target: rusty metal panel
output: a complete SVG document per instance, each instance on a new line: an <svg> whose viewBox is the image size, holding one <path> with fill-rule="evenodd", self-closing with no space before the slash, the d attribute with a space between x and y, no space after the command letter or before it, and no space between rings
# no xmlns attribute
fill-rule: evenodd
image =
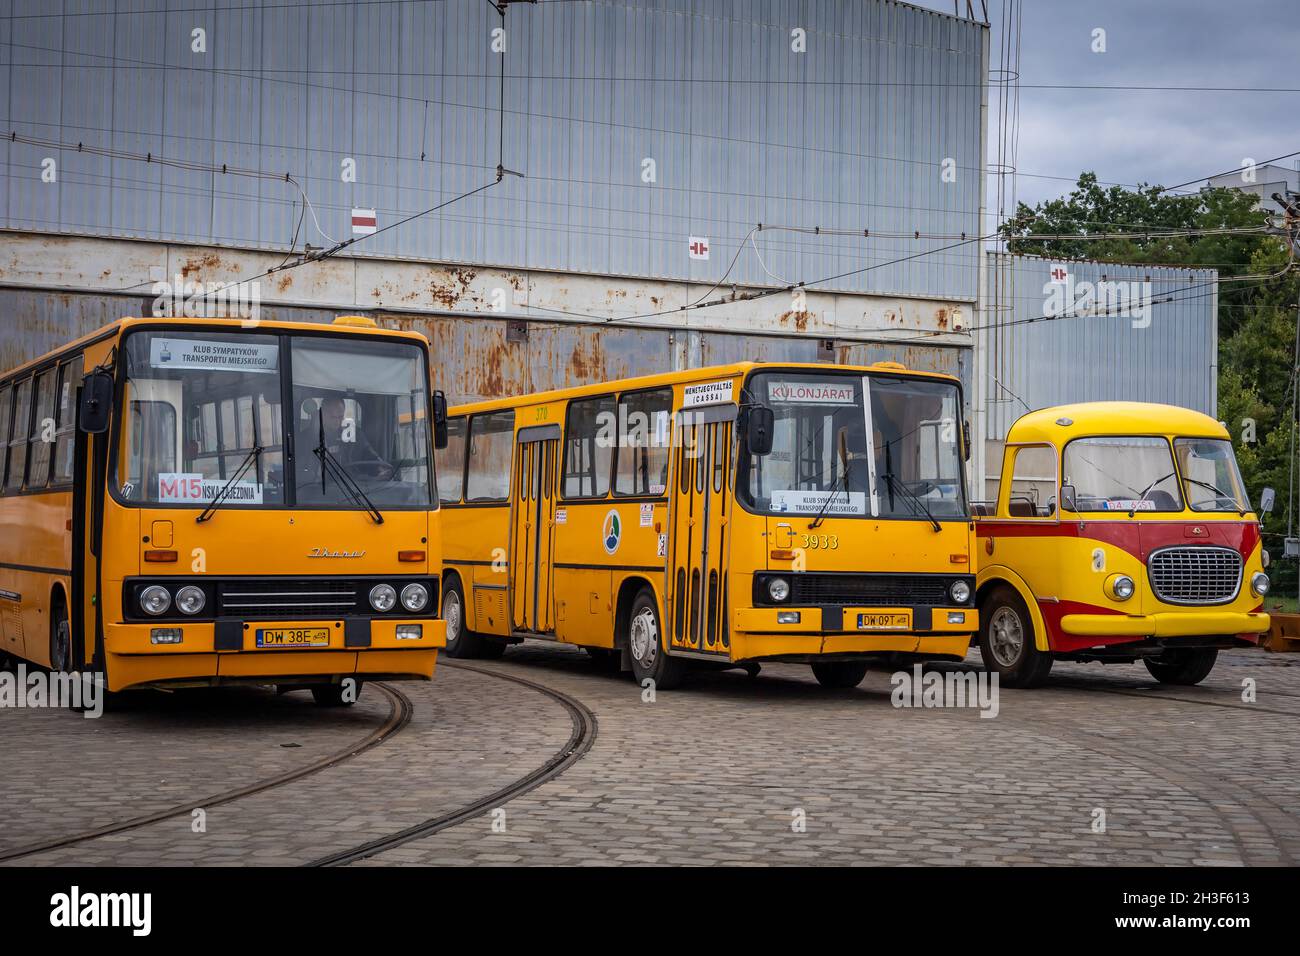
<svg viewBox="0 0 1300 956"><path fill-rule="evenodd" d="M295 242L324 246L350 237L350 208L375 206L382 226L491 181L499 159L526 175L354 246L357 255L713 283L740 252L728 282L764 287L837 275L818 289L974 301L980 264L977 245L939 252L947 236L979 233L981 96L986 72L985 25L889 0L805 4L614 0L598 3L510 4L507 19L504 156L498 155L497 57L488 36L501 19L488 3L194 5L193 0L157 0L147 8L68 5L37 17L0 17L3 30L25 47L2 67L12 127L29 136L270 172L278 178L256 179L64 150L59 183L33 188L45 148L16 143L3 146L8 160L0 226L285 251ZM754 237L766 264L742 243L757 222L850 231L849 235L765 231ZM688 258L689 235L710 239L710 260ZM191 29L207 28L207 53L191 52ZM315 206L315 220L283 173L292 173ZM791 28L806 30L807 53L791 51ZM344 181L342 162L355 160L355 181ZM955 179L944 178L944 160L953 160ZM17 10L41 5L4 0Z"/></svg>

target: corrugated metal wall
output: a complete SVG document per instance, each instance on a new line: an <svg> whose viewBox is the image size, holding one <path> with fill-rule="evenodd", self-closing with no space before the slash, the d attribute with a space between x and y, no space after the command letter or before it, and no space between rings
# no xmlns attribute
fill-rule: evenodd
<svg viewBox="0 0 1300 956"><path fill-rule="evenodd" d="M978 234L985 26L886 0L581 0L569 3L512 5L507 13L504 162L527 178L508 177L493 190L356 246L357 253L613 275L715 281L755 222L942 235ZM350 4L296 2L206 10L193 0L0 0L0 108L7 108L2 131L50 140L293 175L304 187L329 238L349 236L351 207L377 207L381 226L488 181L498 161L498 57L488 46L499 17L484 0ZM0 193L0 223L13 228L149 238L288 250L302 207L293 185L9 142L0 145L7 183ZM946 241L764 233L757 239L767 266L776 276L814 279L857 270L944 245ZM825 282L821 288L974 300L980 254L970 246ZM753 254L744 254L730 277L741 284L773 284ZM686 240L692 234L710 238L711 261L690 260ZM299 241L329 245L308 214ZM58 183L39 182L44 157L58 160ZM807 53L791 52L791 30L806 30ZM343 159L356 159L356 183L340 181ZM656 183L642 182L644 158L655 159ZM196 28L206 30L206 53L191 50ZM943 160L954 160L956 181L944 182Z"/></svg>
<svg viewBox="0 0 1300 956"><path fill-rule="evenodd" d="M1026 410L1079 401L1124 400L1169 403L1216 415L1217 323L1217 271L1021 257L995 253L988 255L989 301L984 328L976 329L977 349L985 350L984 390L987 407L984 438L1004 440L1007 428ZM1054 265L1063 268L1080 296L1083 282L1150 283L1150 319L1117 314L1078 315L1045 321L1053 285L1050 273Z"/></svg>

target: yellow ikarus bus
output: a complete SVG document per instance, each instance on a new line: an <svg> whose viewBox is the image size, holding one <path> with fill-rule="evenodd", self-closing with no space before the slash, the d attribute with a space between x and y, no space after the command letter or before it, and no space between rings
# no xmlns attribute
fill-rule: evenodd
<svg viewBox="0 0 1300 956"><path fill-rule="evenodd" d="M428 342L419 334L385 331L363 317L342 317L332 325L194 319L123 319L0 377L0 653L62 671L98 672L109 690L250 682L309 687L322 705L351 704L362 680L431 677L445 632L439 609L439 532L432 457L435 435L445 429L445 402L430 390Z"/></svg>
<svg viewBox="0 0 1300 956"><path fill-rule="evenodd" d="M885 363L864 367L743 363L632 379L452 408L439 470L445 532L443 612L452 656L498 656L508 643L533 638L583 645L598 660L671 688L690 662L753 668L765 661L808 662L822 685L845 688L860 682L870 659L888 654L962 658L977 627L971 559L972 527L965 490L961 391L957 379Z"/></svg>

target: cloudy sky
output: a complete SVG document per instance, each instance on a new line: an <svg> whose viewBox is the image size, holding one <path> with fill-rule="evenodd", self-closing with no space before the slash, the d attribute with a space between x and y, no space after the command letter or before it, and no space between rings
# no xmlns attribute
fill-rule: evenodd
<svg viewBox="0 0 1300 956"><path fill-rule="evenodd" d="M1043 176L1075 178L1081 170L1094 170L1102 180L1130 184L1143 181L1171 185L1239 166L1246 156L1258 161L1300 150L1300 75L1295 67L1300 41L1300 1L1286 0L1021 0L1020 98L1017 196L1030 203L1067 192L1071 184ZM992 30L989 67L998 68L1001 37L1000 19L1005 0L988 0ZM952 13L953 0L920 0L922 6ZM1093 30L1105 29L1105 53L1093 53ZM1176 88L1111 90L1079 88L1087 85ZM1247 87L1253 92L1192 90L1188 87ZM1261 92L1260 88L1287 88L1294 92ZM1298 156L1280 163L1293 168Z"/></svg>

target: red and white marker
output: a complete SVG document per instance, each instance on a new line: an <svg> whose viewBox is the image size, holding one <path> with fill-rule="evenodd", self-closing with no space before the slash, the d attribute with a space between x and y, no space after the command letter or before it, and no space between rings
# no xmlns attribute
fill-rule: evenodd
<svg viewBox="0 0 1300 956"><path fill-rule="evenodd" d="M688 250L691 259L709 260L709 240L705 237L690 236L688 243Z"/></svg>
<svg viewBox="0 0 1300 956"><path fill-rule="evenodd" d="M352 208L351 218L353 235L367 235L376 232L377 226L376 209L369 209Z"/></svg>

